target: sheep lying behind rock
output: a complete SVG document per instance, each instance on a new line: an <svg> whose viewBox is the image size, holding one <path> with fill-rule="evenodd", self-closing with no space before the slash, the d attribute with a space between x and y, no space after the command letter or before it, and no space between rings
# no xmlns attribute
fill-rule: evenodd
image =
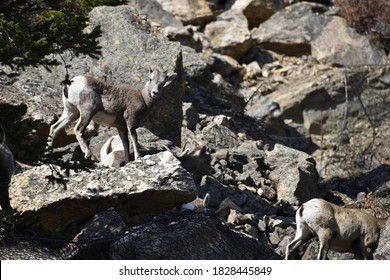
<svg viewBox="0 0 390 280"><path fill-rule="evenodd" d="M123 144L119 136L118 135L110 137L106 142L105 142L100 151L100 161L103 166L118 168L124 164L125 160L125 152Z"/></svg>
<svg viewBox="0 0 390 280"><path fill-rule="evenodd" d="M202 210L207 208L209 204L210 196L209 192L208 194L207 192L203 199L199 197L196 197L196 199L188 203L182 204L180 211L193 210L197 209Z"/></svg>
<svg viewBox="0 0 390 280"><path fill-rule="evenodd" d="M172 151L168 147L164 146L165 149L173 153L180 162L184 169L191 173L193 177L196 184L199 184L200 180L203 175L209 175L213 172L211 165L211 156L206 146L200 147L196 147L192 149L186 149L179 154ZM120 138L118 135L109 138L104 144L101 149L100 154L100 161L103 166L119 168L119 167L124 165L125 161L125 152L124 147Z"/></svg>

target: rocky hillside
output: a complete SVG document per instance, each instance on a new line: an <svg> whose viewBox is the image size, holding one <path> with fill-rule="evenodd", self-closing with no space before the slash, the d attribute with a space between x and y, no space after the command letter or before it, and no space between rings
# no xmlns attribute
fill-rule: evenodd
<svg viewBox="0 0 390 280"><path fill-rule="evenodd" d="M384 48L350 27L330 1L251 0L219 1L129 0L127 6L95 8L90 14L90 29L99 24L102 30L100 59L64 54L63 58L71 67L29 68L17 73L3 66L0 73L0 119L6 134L6 143L16 159L16 171L9 184L2 184L2 193L7 193L12 212L2 213L0 259L23 258L122 259L281 259L288 243L295 234L295 211L302 203L315 197L321 197L336 204L364 209L379 217L387 217L390 212L390 89L390 59ZM148 66L157 64L178 77L165 90L155 109L138 131L143 157L118 168L108 168L82 159L72 126L56 139L54 154L47 154L46 145L50 127L62 113L61 84L67 73L71 76L87 74L109 82L130 84L140 89L146 83ZM206 146L212 160L195 168L187 168L183 161L184 150ZM91 147L97 158L105 141L117 133L116 129L101 126L97 131L92 129L88 132ZM388 224L375 255L375 259L390 259L389 241L390 229ZM205 210L180 211L180 206L197 198L204 198L208 192L210 199ZM315 258L318 245L314 239L297 254L296 258ZM351 259L352 254L331 253L330 258Z"/></svg>

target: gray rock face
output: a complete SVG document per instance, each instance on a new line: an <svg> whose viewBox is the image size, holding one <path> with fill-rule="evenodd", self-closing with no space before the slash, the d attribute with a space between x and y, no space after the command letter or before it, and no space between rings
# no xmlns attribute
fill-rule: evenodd
<svg viewBox="0 0 390 280"><path fill-rule="evenodd" d="M240 67L239 63L234 59L229 56L223 55L216 53L214 53L210 59L212 62L211 69L213 72L221 74L223 76L228 76L233 73L239 71Z"/></svg>
<svg viewBox="0 0 390 280"><path fill-rule="evenodd" d="M266 48L283 54L299 56L306 54L311 54L318 60L324 63L330 63L348 66L355 65L374 64L383 65L389 62L384 51L371 43L367 37L359 34L353 29L347 26L346 21L339 17L326 15L327 7L323 5L319 4L303 2L289 6L273 15L271 18L252 31L252 36L255 41Z"/></svg>
<svg viewBox="0 0 390 280"><path fill-rule="evenodd" d="M197 259L282 259L279 255L275 253L265 241L259 242L248 236L232 230L219 218L206 211L187 211L183 212L173 211L159 215L143 225L130 228L126 227L118 214L112 210L107 210L94 216L92 220L88 222L80 233L62 251L63 258L68 259L147 259L182 259L186 260ZM233 249L240 248L240 250Z"/></svg>
<svg viewBox="0 0 390 280"><path fill-rule="evenodd" d="M204 24L209 21L213 18L213 14L206 0L183 0L179 2L174 0L156 0L163 8L165 10L169 12L175 16L185 24L195 24L200 25Z"/></svg>
<svg viewBox="0 0 390 280"><path fill-rule="evenodd" d="M280 10L286 6L286 5L291 4L291 0L245 0L243 1L235 1L232 7L234 9L242 11L248 20L250 28L256 27L261 23L265 21L271 17L274 13Z"/></svg>
<svg viewBox="0 0 390 280"><path fill-rule="evenodd" d="M185 46L181 46L183 53L183 62L184 70L187 76L190 77L195 80L202 80L206 79L207 73L207 69L208 67L206 63L201 57L199 53L195 52L195 50L189 47Z"/></svg>
<svg viewBox="0 0 390 280"><path fill-rule="evenodd" d="M21 241L19 240L13 244L4 246L0 246L0 259L3 260L58 260L62 258L55 250L51 250L33 241Z"/></svg>
<svg viewBox="0 0 390 280"><path fill-rule="evenodd" d="M130 0L126 2L132 6L136 8L141 14L146 15L151 22L155 22L159 24L163 27L169 26L182 27L183 25L181 21L176 18L170 13L164 10L161 5L157 0Z"/></svg>
<svg viewBox="0 0 390 280"><path fill-rule="evenodd" d="M321 33L311 42L312 54L316 59L323 63L328 63L337 65L350 66L373 64L374 65L383 65L388 64L388 59L384 50L379 48L371 43L367 37L357 33L356 31L348 26L345 20L339 17L332 17L331 21L325 24Z"/></svg>
<svg viewBox="0 0 390 280"><path fill-rule="evenodd" d="M138 215L142 217L177 206L195 199L197 191L191 175L180 166L180 162L169 152L163 152L154 155L146 156L119 169L97 168L89 172L83 171L71 175L66 182L53 184L44 176L51 176L51 171L48 166L40 166L14 176L9 188L10 202L14 209L26 216L32 213L37 220L30 221L33 226L39 224L45 231L52 231L59 227L72 222L79 223L91 218L94 214L107 209L113 207L122 215L130 220L132 216Z"/></svg>
<svg viewBox="0 0 390 280"><path fill-rule="evenodd" d="M270 178L276 190L278 201L282 201L287 202L291 205L298 205L312 198L321 196L317 185L319 176L315 167L316 164L313 158L309 155L303 152L299 151L277 144L276 143L273 150L267 152L266 162L270 165L271 169Z"/></svg>
<svg viewBox="0 0 390 280"><path fill-rule="evenodd" d="M306 3L299 3L289 6L273 15L271 18L252 31L252 38L259 44L270 50L289 55L297 55L310 54L311 50L310 41L320 34L324 25L331 20L329 17L315 13L319 10L325 11L326 7L322 5L304 2Z"/></svg>
<svg viewBox="0 0 390 280"><path fill-rule="evenodd" d="M252 45L252 39L248 27L248 23L246 17L241 13L230 10L218 16L216 21L209 23L205 28L205 35L209 38L213 48L215 52L216 52L230 56L237 60L238 60L249 50Z"/></svg>
<svg viewBox="0 0 390 280"><path fill-rule="evenodd" d="M202 259L206 260L219 259L282 259L279 255L275 253L265 241L259 241L232 230L218 218L205 212L197 212L187 211L180 215L161 215L151 222L138 229L132 229L118 241L112 243L110 247L111 254L113 259ZM164 250L169 243L171 250Z"/></svg>
<svg viewBox="0 0 390 280"><path fill-rule="evenodd" d="M71 242L61 249L61 256L65 259L108 259L109 256L107 248L107 244L116 240L125 234L128 229L121 216L113 209L109 209L93 216L93 218L85 224L81 231L73 238Z"/></svg>
<svg viewBox="0 0 390 280"><path fill-rule="evenodd" d="M309 78L305 77L298 81L288 87L281 88L273 92L269 95L267 97L278 104L282 113L285 118L290 118L297 121L305 120L304 118L303 111L308 111L315 108L315 106L321 106L326 108L330 108L342 100L343 97L341 89L343 86L344 73L342 69L335 69L334 71L328 72L326 71L322 72L318 71L318 75ZM311 128L310 120L309 117L306 121L305 125L307 129ZM316 120L315 123L319 124L321 120ZM315 121L311 121L312 124Z"/></svg>
<svg viewBox="0 0 390 280"><path fill-rule="evenodd" d="M285 87L281 87L266 96L255 96L246 106L247 114L255 118L262 118L265 112L280 112L284 118L290 119L303 124L310 134L319 134L337 129L332 122L327 123L327 120L336 113L342 111L341 107L344 106L345 98L345 77L352 83L359 80L359 71L346 72L342 69L322 69L318 67L315 75L308 77L304 76L296 80L291 84ZM355 94L359 94L359 89L356 89Z"/></svg>

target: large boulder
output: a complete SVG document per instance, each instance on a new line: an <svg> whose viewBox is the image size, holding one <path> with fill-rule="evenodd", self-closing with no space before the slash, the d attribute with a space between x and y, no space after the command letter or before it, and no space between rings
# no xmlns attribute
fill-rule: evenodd
<svg viewBox="0 0 390 280"><path fill-rule="evenodd" d="M266 163L270 166L271 170L269 177L277 193L277 199L281 202L286 202L292 205L299 205L315 197L319 197L325 194L317 187L319 176L316 167L316 163L312 157L306 153L277 144L276 144L272 150L266 152Z"/></svg>
<svg viewBox="0 0 390 280"><path fill-rule="evenodd" d="M258 25L270 18L274 13L280 10L291 3L291 0L244 0L242 1L235 1L231 8L232 9L240 10L246 17L248 21L250 28L260 26Z"/></svg>
<svg viewBox="0 0 390 280"><path fill-rule="evenodd" d="M0 259L3 260L55 260L62 259L60 255L56 250L50 249L38 243L33 241L29 241L13 240L13 243L10 244L8 243L0 247Z"/></svg>
<svg viewBox="0 0 390 280"><path fill-rule="evenodd" d="M345 72L341 69L333 69L329 71L318 71L318 75L309 77L303 77L286 87L282 87L268 95L267 97L278 104L284 118L290 118L297 122L301 122L303 120L305 127L311 132L315 133L319 129L315 129L322 123L325 123L325 116L321 119L312 119L309 113L312 109L318 111L318 107L321 107L323 111L330 109L336 105L336 104L344 101L344 95L342 90L344 86L344 76Z"/></svg>
<svg viewBox="0 0 390 280"><path fill-rule="evenodd" d="M228 10L217 17L216 21L214 21L206 25L204 32L210 41L214 51L223 54L230 56L237 60L238 60L244 55L245 55L252 45L252 41L247 19L241 12L233 10Z"/></svg>
<svg viewBox="0 0 390 280"><path fill-rule="evenodd" d="M318 12L327 10L325 6L319 4L303 2L305 3L299 3L289 6L273 15L270 19L261 24L259 27L252 30L252 37L254 41L267 49L280 53L298 56L305 54L310 54L311 50L311 40L320 34L325 24L330 21L330 18Z"/></svg>
<svg viewBox="0 0 390 280"><path fill-rule="evenodd" d="M295 80L287 86L279 88L266 96L257 95L246 105L246 114L257 119L261 119L267 110L263 108L269 108L277 107L284 119L291 119L295 122L303 124L310 134L320 134L329 131L333 131L338 129L333 122L328 124L327 120L334 116L340 117L338 114L344 110L337 105L344 106L345 98L345 78L351 84L358 80L362 71L358 70L346 72L344 69L334 68L327 68L323 69L319 66L315 66L315 75L309 76L305 76ZM361 89L356 88L355 94L358 95Z"/></svg>
<svg viewBox="0 0 390 280"><path fill-rule="evenodd" d="M60 250L61 256L65 259L108 259L109 255L107 249L107 244L120 238L125 234L128 229L128 227L119 214L112 208L98 213L82 227L82 230L72 239L73 240Z"/></svg>
<svg viewBox="0 0 390 280"><path fill-rule="evenodd" d="M383 48L381 48L371 43L368 37L360 34L354 29L349 27L344 19L339 17L332 17L331 21L327 22L323 28L322 32L315 38L311 42L311 53L316 59L323 63L327 63L346 66L363 65L384 65L390 63Z"/></svg>
<svg viewBox="0 0 390 280"><path fill-rule="evenodd" d="M359 34L353 29L347 26L346 21L339 17L326 14L328 8L323 5L314 3L302 2L287 7L273 15L271 18L252 31L252 36L255 41L266 48L284 54L298 56L306 54L311 54L317 59L322 62L348 66L354 65L375 64L383 65L389 63L384 50L371 43L368 37Z"/></svg>
<svg viewBox="0 0 390 280"><path fill-rule="evenodd" d="M173 260L206 259L281 259L264 240L257 240L241 233L231 230L221 219L206 211L188 211L182 212L172 211L158 215L148 222L140 226L130 228L126 228L121 220L119 215L111 210L98 214L89 222L77 236L63 251L63 256L68 259L148 259L169 259Z"/></svg>
<svg viewBox="0 0 390 280"><path fill-rule="evenodd" d="M127 3L132 6L136 8L141 14L146 15L151 22L158 24L162 27L172 26L177 27L181 27L183 26L182 22L173 15L168 11L164 10L160 3L156 0L128 0Z"/></svg>
<svg viewBox="0 0 390 280"><path fill-rule="evenodd" d="M112 243L110 248L113 259L203 259L207 260L224 259L252 259L279 260L282 258L272 250L265 240L260 241L238 232L232 230L218 218L207 213L197 212L194 213L188 212L181 215L175 215L161 216L143 228L131 230L119 240ZM166 250L167 246L171 250Z"/></svg>
<svg viewBox="0 0 390 280"><path fill-rule="evenodd" d="M180 162L168 151L145 156L141 159L134 161L119 169L98 168L71 174L69 178L59 178L52 174L53 170L49 166L43 165L29 170L14 176L9 187L10 204L14 210L22 214L27 224L37 227L46 232L52 232L57 229L72 224L79 224L85 222L95 214L111 207L115 208L129 222L134 222L134 219L141 219L155 213L175 207L195 199L197 191L191 175L181 167Z"/></svg>
<svg viewBox="0 0 390 280"><path fill-rule="evenodd" d="M163 9L171 13L172 14L185 24L191 24L202 25L213 19L213 13L206 0L184 0L180 1L170 0L155 0L161 5Z"/></svg>

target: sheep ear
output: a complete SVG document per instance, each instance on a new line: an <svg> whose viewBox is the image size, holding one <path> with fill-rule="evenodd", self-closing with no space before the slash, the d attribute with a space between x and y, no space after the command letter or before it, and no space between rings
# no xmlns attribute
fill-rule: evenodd
<svg viewBox="0 0 390 280"><path fill-rule="evenodd" d="M150 75L153 71L153 70L149 64L148 66L149 73Z"/></svg>
<svg viewBox="0 0 390 280"><path fill-rule="evenodd" d="M163 87L167 87L177 76L177 73L173 73L173 74L169 76L167 81L165 83Z"/></svg>

